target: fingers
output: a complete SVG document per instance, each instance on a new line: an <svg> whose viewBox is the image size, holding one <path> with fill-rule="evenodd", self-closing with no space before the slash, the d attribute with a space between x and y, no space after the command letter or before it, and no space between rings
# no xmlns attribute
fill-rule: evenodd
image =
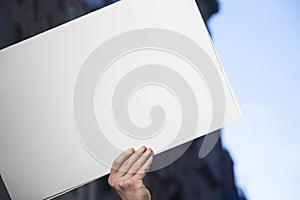
<svg viewBox="0 0 300 200"><path fill-rule="evenodd" d="M127 159L135 152L133 148L131 148L123 152L114 160L110 173L112 174L116 173Z"/></svg>
<svg viewBox="0 0 300 200"><path fill-rule="evenodd" d="M143 154L146 150L147 150L145 146L140 147L133 155L132 155L127 159L119 169L119 171L118 169L120 175L122 176L128 172L131 167Z"/></svg>
<svg viewBox="0 0 300 200"><path fill-rule="evenodd" d="M137 172L136 172L132 178L131 178L133 182L140 180L144 178L146 174L149 170L151 166L153 159L153 153L151 149L151 154L148 158L144 163L142 167L141 166Z"/></svg>
<svg viewBox="0 0 300 200"><path fill-rule="evenodd" d="M145 152L136 160L136 162L132 164L130 168L126 174L123 179L127 180L133 176L137 173L141 173L142 171L146 171L149 164L150 165L151 165L150 158L152 157L153 153L151 148L147 148ZM145 166L146 162L148 162L147 165L146 164Z"/></svg>
<svg viewBox="0 0 300 200"><path fill-rule="evenodd" d="M144 177L146 173L149 169L151 165L153 157L153 152L151 148L147 148L143 146L136 151L133 150L135 149L130 149L126 151L119 155L113 163L110 176L109 177L108 182L110 186L117 190L124 187L124 185L128 184L131 185L133 184L140 183L141 188L143 186L142 182L142 178ZM132 177L136 177L133 180Z"/></svg>
<svg viewBox="0 0 300 200"><path fill-rule="evenodd" d="M147 149L140 157L131 167L128 172L131 173L138 173L144 165L152 155L153 153L151 148L147 148Z"/></svg>

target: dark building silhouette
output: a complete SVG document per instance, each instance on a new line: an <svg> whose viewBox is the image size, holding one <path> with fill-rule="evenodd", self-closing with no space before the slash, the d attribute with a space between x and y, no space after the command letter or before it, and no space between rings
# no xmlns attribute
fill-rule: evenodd
<svg viewBox="0 0 300 200"><path fill-rule="evenodd" d="M42 32L78 17L84 14L86 14L89 10L87 6L83 1L75 0L0 0L0 21L1 19L0 26L0 48L2 48L10 45Z"/></svg>
<svg viewBox="0 0 300 200"><path fill-rule="evenodd" d="M198 159L198 153L202 143L203 137L193 141L189 149L184 153L182 157L169 166L165 168L148 174L145 179L145 183L151 192L153 200L241 200L246 199L240 190L238 190L235 184L233 168L233 162L229 154L223 146L220 139L210 153L203 159ZM56 26L85 14L96 9L114 2L113 0L99 1L99 5L93 3L92 7L83 0L0 0L0 49L25 39ZM93 182L68 193L57 198L57 200L103 200L119 199L115 193L107 183L108 175ZM218 0L196 0L196 1L206 24L212 15L218 12ZM4 194L6 190L0 189L0 200Z"/></svg>

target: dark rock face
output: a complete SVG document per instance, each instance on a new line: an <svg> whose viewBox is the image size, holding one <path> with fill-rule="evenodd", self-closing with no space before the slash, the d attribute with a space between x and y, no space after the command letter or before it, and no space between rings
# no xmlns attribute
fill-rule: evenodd
<svg viewBox="0 0 300 200"><path fill-rule="evenodd" d="M85 14L89 11L86 5L80 0L0 0L0 49L8 46L23 40L54 27Z"/></svg>
<svg viewBox="0 0 300 200"><path fill-rule="evenodd" d="M206 23L212 15L217 13L219 10L219 4L218 0L196 0L196 2L203 18L205 22Z"/></svg>
<svg viewBox="0 0 300 200"><path fill-rule="evenodd" d="M245 197L239 197L237 188L234 181L233 162L228 152L223 148L220 139L210 153L203 159L198 159L198 153L204 138L195 139L192 144L182 157L167 167L157 171L149 173L145 179L145 183L151 192L153 200L241 200ZM0 49L31 36L87 13L93 9L85 5L82 0L0 0ZM116 194L107 183L108 175L102 178L68 193L56 199L61 200L68 199L87 200L106 199L104 200L119 199ZM218 0L195 0L206 24L212 15L219 11ZM114 1L106 1L104 3L109 4ZM0 190L0 200L2 196L1 192L6 190Z"/></svg>

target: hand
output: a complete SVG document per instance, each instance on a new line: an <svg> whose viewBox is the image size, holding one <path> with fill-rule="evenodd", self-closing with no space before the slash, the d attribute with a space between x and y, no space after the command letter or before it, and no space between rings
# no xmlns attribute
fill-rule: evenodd
<svg viewBox="0 0 300 200"><path fill-rule="evenodd" d="M118 193L122 200L151 200L151 195L148 189L144 185L142 180L145 176L151 165L153 158L153 152L151 148L147 148L143 146L136 151L132 148L128 150L123 152L122 154L117 157L113 163L108 181L109 185Z"/></svg>

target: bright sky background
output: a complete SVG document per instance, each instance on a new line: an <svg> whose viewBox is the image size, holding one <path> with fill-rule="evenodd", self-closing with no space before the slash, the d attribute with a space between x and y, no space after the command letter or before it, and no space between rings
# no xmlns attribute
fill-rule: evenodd
<svg viewBox="0 0 300 200"><path fill-rule="evenodd" d="M300 136L299 132L300 118L300 7L300 0L220 0L221 6L220 14L216 15L210 22L210 24L216 48L243 112L243 119L239 122L224 129L223 141L233 157L237 182L250 200L300 200Z"/></svg>

